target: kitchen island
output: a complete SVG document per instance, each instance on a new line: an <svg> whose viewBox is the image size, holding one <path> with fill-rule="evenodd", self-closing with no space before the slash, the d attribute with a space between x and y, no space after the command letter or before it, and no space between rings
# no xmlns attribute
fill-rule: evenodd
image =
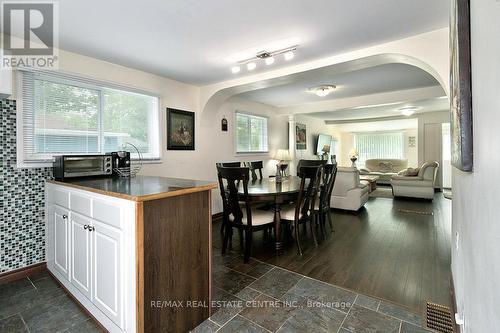
<svg viewBox="0 0 500 333"><path fill-rule="evenodd" d="M82 306L109 332L186 332L195 327L210 315L211 287L211 190L218 186L212 182L148 176L138 176L133 178L105 178L64 181L47 181L46 187L47 265L48 269Z"/></svg>

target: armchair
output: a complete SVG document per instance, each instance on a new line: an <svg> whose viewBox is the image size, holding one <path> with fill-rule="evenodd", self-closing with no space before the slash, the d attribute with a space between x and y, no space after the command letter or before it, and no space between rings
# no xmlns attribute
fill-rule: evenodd
<svg viewBox="0 0 500 333"><path fill-rule="evenodd" d="M435 161L425 162L420 168L417 176L413 176L395 175L391 177L391 184L394 196L420 198L433 200L434 194L434 189L439 163Z"/></svg>
<svg viewBox="0 0 500 333"><path fill-rule="evenodd" d="M359 210L369 199L369 185L364 182L360 182L359 176L359 172L356 168L348 167L338 167L337 173L330 202L330 207L340 209L355 211Z"/></svg>

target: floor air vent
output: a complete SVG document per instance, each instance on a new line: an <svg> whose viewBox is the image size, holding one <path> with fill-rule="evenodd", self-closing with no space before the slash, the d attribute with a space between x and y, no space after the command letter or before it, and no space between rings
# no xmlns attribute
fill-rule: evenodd
<svg viewBox="0 0 500 333"><path fill-rule="evenodd" d="M449 308L435 303L427 302L426 305L426 322L427 328L434 330L437 332L450 333L455 333L453 319L451 312Z"/></svg>

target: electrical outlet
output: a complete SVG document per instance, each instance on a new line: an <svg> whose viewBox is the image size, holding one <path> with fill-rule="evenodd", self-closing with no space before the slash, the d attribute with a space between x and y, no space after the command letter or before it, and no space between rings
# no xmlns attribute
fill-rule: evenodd
<svg viewBox="0 0 500 333"><path fill-rule="evenodd" d="M458 253L459 249L459 232L457 231L455 235L455 240L456 250Z"/></svg>

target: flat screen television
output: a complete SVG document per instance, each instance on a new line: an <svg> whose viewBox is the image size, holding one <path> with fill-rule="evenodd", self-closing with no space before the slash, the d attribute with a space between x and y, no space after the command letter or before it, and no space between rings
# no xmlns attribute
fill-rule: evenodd
<svg viewBox="0 0 500 333"><path fill-rule="evenodd" d="M323 134L319 134L317 142L316 154L318 155L322 155L323 153L323 148L326 146L324 145L328 146L328 150L330 150L331 143L332 141L332 137L331 135Z"/></svg>

